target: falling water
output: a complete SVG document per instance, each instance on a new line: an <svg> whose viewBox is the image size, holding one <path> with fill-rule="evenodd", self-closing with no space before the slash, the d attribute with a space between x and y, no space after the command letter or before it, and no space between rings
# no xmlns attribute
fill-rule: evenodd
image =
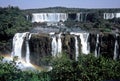
<svg viewBox="0 0 120 81"><path fill-rule="evenodd" d="M21 54L22 50L22 46L26 35L26 33L16 33L13 39L13 46L12 57L15 56L19 56L17 57L21 59L22 58Z"/></svg>
<svg viewBox="0 0 120 81"><path fill-rule="evenodd" d="M57 52L57 44L56 37L54 35L52 38L52 56L56 56Z"/></svg>
<svg viewBox="0 0 120 81"><path fill-rule="evenodd" d="M64 21L67 20L67 14L65 13L32 13L32 22L59 22L60 20Z"/></svg>
<svg viewBox="0 0 120 81"><path fill-rule="evenodd" d="M82 47L81 47L83 55L84 54L89 54L90 50L90 47L88 41L89 33L80 33L80 36Z"/></svg>
<svg viewBox="0 0 120 81"><path fill-rule="evenodd" d="M62 41L61 41L61 33L57 35L55 35L55 33L50 33L51 36L52 36L52 42L51 43L52 43L52 56L57 56L57 54L60 54L62 50ZM57 39L57 36L58 36L58 39ZM59 55L58 56L59 56Z"/></svg>
<svg viewBox="0 0 120 81"><path fill-rule="evenodd" d="M95 50L95 57L97 57L100 53L99 40L99 34L97 34L97 38Z"/></svg>
<svg viewBox="0 0 120 81"><path fill-rule="evenodd" d="M90 52L90 48L88 40L89 34L90 33L78 33L72 32L70 33L76 35L80 36L81 44L82 45L81 48L83 54L89 54Z"/></svg>
<svg viewBox="0 0 120 81"><path fill-rule="evenodd" d="M13 47L12 58L14 56L18 56L19 59L22 59L22 47L24 40L26 45L26 57L25 58L27 59L25 59L27 63L30 63L30 54L29 45L29 41L31 37L31 33L30 35L29 32L24 32L26 33L16 33L13 39ZM27 40L25 40L25 39L26 39Z"/></svg>
<svg viewBox="0 0 120 81"><path fill-rule="evenodd" d="M30 62L30 54L29 45L29 41L31 37L31 34L28 32L24 32L26 33L16 33L14 37L13 38L13 50L11 54L12 54L12 57L17 56L18 56L18 60L16 61L15 61L18 68L23 70L27 69L25 70L30 69L34 69L34 67ZM26 52L26 56L24 61L22 58L22 49L23 43L25 40Z"/></svg>
<svg viewBox="0 0 120 81"><path fill-rule="evenodd" d="M58 52L56 53L60 54L62 50L62 43L61 38L61 34L62 33L58 34L58 40L57 44L58 48L57 46L58 50L57 48Z"/></svg>
<svg viewBox="0 0 120 81"><path fill-rule="evenodd" d="M75 35L75 56L76 62L78 60L78 56L79 52L78 43L77 37Z"/></svg>
<svg viewBox="0 0 120 81"><path fill-rule="evenodd" d="M26 36L26 38L27 40L26 40L26 61L27 63L30 63L30 49L29 49L29 41L31 37L31 34L29 34L29 36ZM28 35L28 34L27 34ZM27 38L28 37L28 38Z"/></svg>
<svg viewBox="0 0 120 81"><path fill-rule="evenodd" d="M113 59L116 60L117 59L118 51L119 47L117 39L115 41L114 54ZM118 34L116 34L116 39L118 36Z"/></svg>

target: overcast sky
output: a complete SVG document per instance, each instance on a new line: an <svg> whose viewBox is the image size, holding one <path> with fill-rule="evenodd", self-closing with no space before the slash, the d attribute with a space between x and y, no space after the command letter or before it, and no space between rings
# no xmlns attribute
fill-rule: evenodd
<svg viewBox="0 0 120 81"><path fill-rule="evenodd" d="M80 8L120 8L120 0L0 0L0 6L3 7L7 7L9 5L13 6L17 6L21 9L25 9L38 8L54 7L59 6L65 7Z"/></svg>

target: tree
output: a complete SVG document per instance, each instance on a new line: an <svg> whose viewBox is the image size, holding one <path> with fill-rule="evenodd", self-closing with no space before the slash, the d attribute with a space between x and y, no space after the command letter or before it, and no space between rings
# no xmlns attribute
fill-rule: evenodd
<svg viewBox="0 0 120 81"><path fill-rule="evenodd" d="M4 38L6 40L12 37L13 37L13 35L17 32L22 32L28 30L29 30L30 26L29 28L30 24L31 23L27 21L24 16L21 10L17 7L12 7L10 6L6 8L0 8L0 38Z"/></svg>

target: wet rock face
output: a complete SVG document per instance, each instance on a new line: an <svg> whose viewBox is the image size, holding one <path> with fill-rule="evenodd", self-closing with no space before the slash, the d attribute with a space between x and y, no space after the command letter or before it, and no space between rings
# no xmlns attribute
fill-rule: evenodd
<svg viewBox="0 0 120 81"><path fill-rule="evenodd" d="M48 56L52 56L52 43L51 45L52 40L53 40L51 36L47 34L34 34L29 41L30 51L30 59L32 63L39 65L41 57L42 58ZM112 58L112 60L114 56L115 44L115 40L119 41L118 42L118 47L120 47L120 36L116 37L116 35L114 34L109 33L105 33L99 34L99 37L96 36L98 35L94 33L90 33L87 41L89 42L90 48L90 53L96 54L95 53L95 52L97 40L99 41L97 46L99 46L100 50L100 55L105 56L103 57ZM62 50L63 54L65 52L71 59L75 59L76 48L75 47L75 37L77 37L78 44L78 48L79 54L82 54L81 49L82 43L81 45L81 40L79 34L78 36L66 33L67 34L61 34L61 35L60 39L61 37L62 46ZM117 58L119 58L120 54L120 50L119 50L120 48L118 48L117 55L118 53ZM58 37L56 37L56 41L58 41ZM57 36L56 34L55 36Z"/></svg>
<svg viewBox="0 0 120 81"><path fill-rule="evenodd" d="M50 35L46 34L35 34L37 35L32 35L31 39L29 40L30 52L30 59L33 64L35 64L39 65L41 57L42 58L48 56L52 56L52 46L51 41L52 43L52 37ZM62 52L64 52L72 59L76 58L75 57L74 53L75 55L75 40L73 36L69 34L63 34L61 35L62 47ZM55 39L58 40L58 38Z"/></svg>
<svg viewBox="0 0 120 81"><path fill-rule="evenodd" d="M39 65L40 61L40 59L46 56L52 55L51 54L51 38L47 35L40 34L36 35L32 35L32 36L29 42L30 48L30 58L31 62L36 64Z"/></svg>
<svg viewBox="0 0 120 81"><path fill-rule="evenodd" d="M96 44L97 39L97 35L95 34L90 34L89 37L88 41L90 44L90 53L94 53Z"/></svg>
<svg viewBox="0 0 120 81"><path fill-rule="evenodd" d="M115 43L116 38L115 34L105 33L101 33L103 34L99 34L99 44L98 44L100 48L100 55L101 55L108 58L113 58L114 57L114 53ZM90 34L89 38L90 46L90 52L93 53L95 52L96 45L97 39L97 34ZM120 41L118 39L117 37L117 41Z"/></svg>
<svg viewBox="0 0 120 81"><path fill-rule="evenodd" d="M64 52L72 59L76 58L75 57L74 53L75 55L75 40L73 36L69 34L64 34L62 40L63 46L62 44L63 52Z"/></svg>
<svg viewBox="0 0 120 81"><path fill-rule="evenodd" d="M120 37L119 35L117 39L118 41L119 48L118 55L118 59L120 59Z"/></svg>
<svg viewBox="0 0 120 81"><path fill-rule="evenodd" d="M100 52L102 56L109 58L113 58L114 54L115 38L115 35L113 34L104 34L100 36L100 48L101 48Z"/></svg>

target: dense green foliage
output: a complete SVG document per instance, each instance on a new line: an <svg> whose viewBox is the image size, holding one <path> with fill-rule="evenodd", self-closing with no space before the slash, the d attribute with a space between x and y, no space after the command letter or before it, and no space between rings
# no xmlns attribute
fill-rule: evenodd
<svg viewBox="0 0 120 81"><path fill-rule="evenodd" d="M23 71L19 69L18 70L18 66L16 66L15 58L13 61L8 62L6 61L7 62L3 61L3 57L0 57L0 81L51 81L48 79L50 79L48 75L45 74L47 73L37 73L39 72L32 70L34 71Z"/></svg>
<svg viewBox="0 0 120 81"><path fill-rule="evenodd" d="M11 40L13 37L15 33L20 32L24 32L30 30L31 26L31 25L30 21L27 21L27 20L24 13L17 7L12 7L10 6L6 8L1 8L0 6L0 52L4 53L8 53L11 49Z"/></svg>
<svg viewBox="0 0 120 81"><path fill-rule="evenodd" d="M78 58L80 59L77 61L69 60L71 59L63 57L61 58L56 58L58 59L54 62L53 69L51 72L54 74L52 74L53 80L54 81L59 81L57 80L62 81L95 81L110 80L120 79L120 70L119 72L120 67L120 63L119 61L115 61L110 59L107 59L103 57L95 58L94 56L90 55L82 55Z"/></svg>
<svg viewBox="0 0 120 81"><path fill-rule="evenodd" d="M40 73L36 71L22 71L18 69L17 68L14 61L10 62L10 64L8 63L2 63L2 61L0 61L0 80L9 81L95 81L112 80L120 80L120 61L116 61L111 59L107 59L103 57L96 58L91 54L87 55L81 55L78 59L78 61L75 61L68 58L67 56L63 55L62 57L58 57L54 58L50 61L53 68L51 71L45 72L40 72Z"/></svg>
<svg viewBox="0 0 120 81"><path fill-rule="evenodd" d="M29 29L31 25L30 26L30 22L27 21L24 14L23 13L18 7L12 7L10 6L6 8L0 8L0 37L1 39L0 40L4 39L8 39L12 37L13 37L13 35L17 32L22 32L28 30L29 30Z"/></svg>
<svg viewBox="0 0 120 81"><path fill-rule="evenodd" d="M120 30L120 21L119 23L120 18L116 18L107 20L105 20L96 16L93 16L95 17L90 19L92 20L87 20L86 22L82 22L71 20L65 21L64 23L67 27L71 28L69 27L73 28L71 27L78 27L82 29L82 30L93 31L109 32L113 31L117 29Z"/></svg>

